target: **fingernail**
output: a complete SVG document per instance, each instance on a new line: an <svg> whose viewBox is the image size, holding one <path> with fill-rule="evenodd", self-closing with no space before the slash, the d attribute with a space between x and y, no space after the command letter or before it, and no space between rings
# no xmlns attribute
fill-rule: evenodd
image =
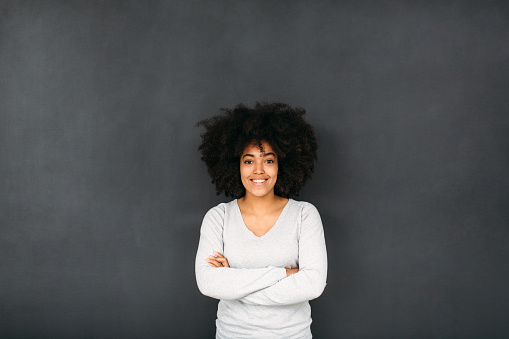
<svg viewBox="0 0 509 339"><path fill-rule="evenodd" d="M207 261L211 259L207 257L206 259Z"/></svg>

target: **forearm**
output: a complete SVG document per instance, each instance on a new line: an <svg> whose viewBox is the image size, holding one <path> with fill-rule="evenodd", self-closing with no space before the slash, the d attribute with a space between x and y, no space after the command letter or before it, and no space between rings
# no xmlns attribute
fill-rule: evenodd
<svg viewBox="0 0 509 339"><path fill-rule="evenodd" d="M245 269L221 267L211 267L206 264L196 263L196 275L198 287L202 294L213 298L227 300L239 299L252 293L268 287L276 283L280 280L286 277L286 270L283 268L272 267L252 269Z"/></svg>
<svg viewBox="0 0 509 339"><path fill-rule="evenodd" d="M326 284L326 270L304 269L281 280L275 284L268 287L245 296L239 299L244 303L260 305L285 305L298 303L314 299L320 296Z"/></svg>

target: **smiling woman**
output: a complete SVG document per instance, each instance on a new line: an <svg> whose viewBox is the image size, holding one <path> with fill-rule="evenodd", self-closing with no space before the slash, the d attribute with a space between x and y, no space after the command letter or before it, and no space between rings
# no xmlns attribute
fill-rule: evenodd
<svg viewBox="0 0 509 339"><path fill-rule="evenodd" d="M274 187L277 180L278 167L277 158L273 151L271 146L265 141L261 141L262 149L255 145L250 145L245 149L241 158L240 169L241 180L243 185L246 190L246 194L257 196L257 197L264 196L270 193L274 195Z"/></svg>
<svg viewBox="0 0 509 339"><path fill-rule="evenodd" d="M303 118L305 110L294 109L282 103L269 104L258 104L252 109L239 105L233 110L222 109L224 114L199 122L206 128L200 150L218 194L224 193L237 199L225 204L220 204L208 211L203 220L195 265L198 287L203 294L220 300L216 320L216 338L311 338L311 313L308 301L320 296L326 284L327 261L323 229L319 213L312 204L291 199L290 194L296 195L313 172L317 146L312 127Z"/></svg>

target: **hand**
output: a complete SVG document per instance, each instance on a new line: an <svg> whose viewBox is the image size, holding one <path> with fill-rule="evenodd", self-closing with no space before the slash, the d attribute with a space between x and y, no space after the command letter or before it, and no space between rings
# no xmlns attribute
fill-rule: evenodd
<svg viewBox="0 0 509 339"><path fill-rule="evenodd" d="M227 259L221 253L214 251L214 255L211 255L207 258L206 259L209 263L210 266L215 267L230 267L228 262Z"/></svg>
<svg viewBox="0 0 509 339"><path fill-rule="evenodd" d="M292 269L286 268L286 273L287 277L298 272L299 270L299 268L290 268Z"/></svg>

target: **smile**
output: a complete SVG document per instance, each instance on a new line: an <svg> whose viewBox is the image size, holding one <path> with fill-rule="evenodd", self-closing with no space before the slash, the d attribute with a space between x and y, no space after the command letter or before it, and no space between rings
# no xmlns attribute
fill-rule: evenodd
<svg viewBox="0 0 509 339"><path fill-rule="evenodd" d="M255 185L262 185L269 179L251 179L251 182Z"/></svg>

